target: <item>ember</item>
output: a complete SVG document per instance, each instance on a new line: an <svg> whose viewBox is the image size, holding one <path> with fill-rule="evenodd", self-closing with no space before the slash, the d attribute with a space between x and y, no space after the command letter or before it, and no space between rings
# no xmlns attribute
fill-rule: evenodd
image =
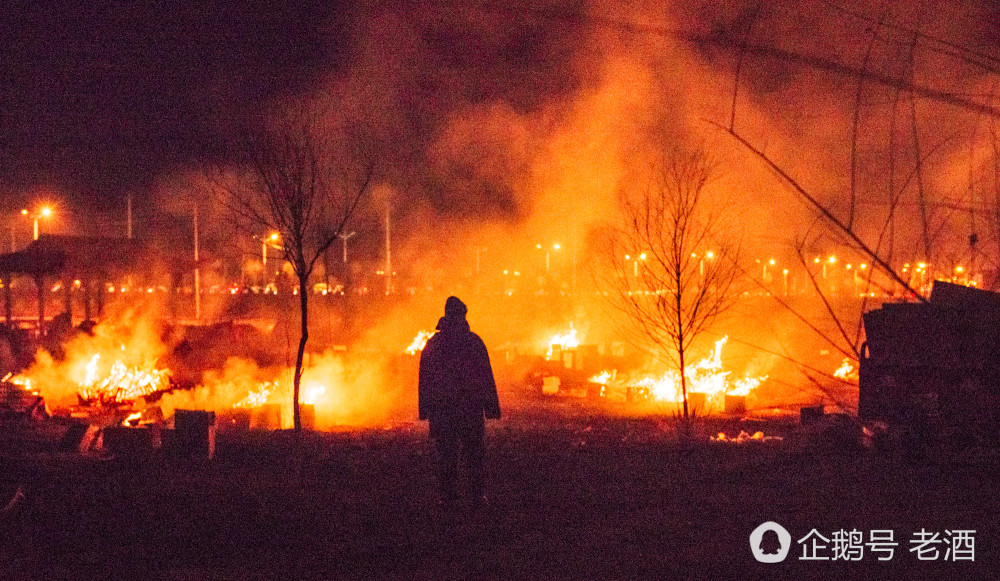
<svg viewBox="0 0 1000 581"><path fill-rule="evenodd" d="M747 432L741 430L737 436L730 438L724 432L720 432L715 436L710 437L710 441L717 442L734 443L739 444L752 441L760 442L775 441L780 441L784 438L777 436L765 436L762 431L757 431L751 435Z"/></svg>

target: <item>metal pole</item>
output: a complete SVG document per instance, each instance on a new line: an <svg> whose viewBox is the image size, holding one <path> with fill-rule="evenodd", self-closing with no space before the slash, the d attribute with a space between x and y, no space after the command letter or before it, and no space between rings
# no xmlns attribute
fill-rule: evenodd
<svg viewBox="0 0 1000 581"><path fill-rule="evenodd" d="M200 295L200 279L199 256L199 238L198 215L198 208L195 204L193 213L194 219L194 257L195 267L194 274L195 296L195 316L196 320L200 320L201 316Z"/></svg>
<svg viewBox="0 0 1000 581"><path fill-rule="evenodd" d="M342 260L345 265L348 261L347 252L347 240L356 234L355 230L347 234L339 234L338 237L342 239L343 249Z"/></svg>
<svg viewBox="0 0 1000 581"><path fill-rule="evenodd" d="M387 204L386 213L386 296L392 293L392 273L391 250L391 233L390 210L389 206Z"/></svg>
<svg viewBox="0 0 1000 581"><path fill-rule="evenodd" d="M132 225L132 199L130 191L127 195L127 238L131 240L133 236Z"/></svg>

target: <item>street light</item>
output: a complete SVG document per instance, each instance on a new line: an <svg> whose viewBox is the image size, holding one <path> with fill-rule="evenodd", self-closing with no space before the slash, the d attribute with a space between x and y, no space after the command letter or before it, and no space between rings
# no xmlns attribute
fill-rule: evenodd
<svg viewBox="0 0 1000 581"><path fill-rule="evenodd" d="M348 261L347 254L347 240L356 235L355 230L347 234L339 234L338 237L341 238L343 245L343 251L342 260L345 265Z"/></svg>
<svg viewBox="0 0 1000 581"><path fill-rule="evenodd" d="M551 253L550 249L545 248L545 272L548 273L550 269ZM561 245L559 243L555 243L552 245L552 249L557 251L561 249ZM540 243L536 243L536 249L542 250L544 248Z"/></svg>
<svg viewBox="0 0 1000 581"><path fill-rule="evenodd" d="M48 206L41 206L35 213L30 215L33 220L33 239L38 241L39 235L39 217L48 218L52 216L52 208ZM26 209L22 209L21 214L25 216L29 216L29 211Z"/></svg>
<svg viewBox="0 0 1000 581"><path fill-rule="evenodd" d="M645 261L647 257L646 253L644 252L639 254L637 258L633 262L633 267L634 277L638 277L639 273L638 266L638 261Z"/></svg>
<svg viewBox="0 0 1000 581"><path fill-rule="evenodd" d="M267 249L269 245L273 247L278 247L277 245L280 240L280 234L277 232L273 232L268 236L262 239L262 263L265 267L267 263Z"/></svg>

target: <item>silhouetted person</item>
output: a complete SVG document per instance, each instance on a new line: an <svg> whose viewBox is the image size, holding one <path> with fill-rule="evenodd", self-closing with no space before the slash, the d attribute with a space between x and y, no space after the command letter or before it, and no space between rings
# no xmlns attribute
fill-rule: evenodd
<svg viewBox="0 0 1000 581"><path fill-rule="evenodd" d="M779 536L777 532L773 530L765 530L760 541L759 548L762 554L767 555L775 555L779 553L782 548Z"/></svg>
<svg viewBox="0 0 1000 581"><path fill-rule="evenodd" d="M421 355L418 394L420 420L429 420L430 436L435 439L438 456L442 497L445 503L450 504L457 498L456 485L459 453L464 457L468 471L469 492L476 507L483 501L484 453L485 418L500 419L498 396L487 350L479 336L471 332L466 320L467 306L455 296L447 298L444 315L437 324L437 333L428 340Z"/></svg>

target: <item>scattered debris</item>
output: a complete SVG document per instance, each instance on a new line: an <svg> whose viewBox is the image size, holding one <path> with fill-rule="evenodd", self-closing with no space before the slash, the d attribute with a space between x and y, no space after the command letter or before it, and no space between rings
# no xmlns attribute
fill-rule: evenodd
<svg viewBox="0 0 1000 581"><path fill-rule="evenodd" d="M781 441L784 439L779 436L765 436L762 431L758 431L752 434L742 430L737 436L730 438L723 431L714 436L710 436L710 441L717 442L734 443L739 444L751 441L767 442L770 441Z"/></svg>

